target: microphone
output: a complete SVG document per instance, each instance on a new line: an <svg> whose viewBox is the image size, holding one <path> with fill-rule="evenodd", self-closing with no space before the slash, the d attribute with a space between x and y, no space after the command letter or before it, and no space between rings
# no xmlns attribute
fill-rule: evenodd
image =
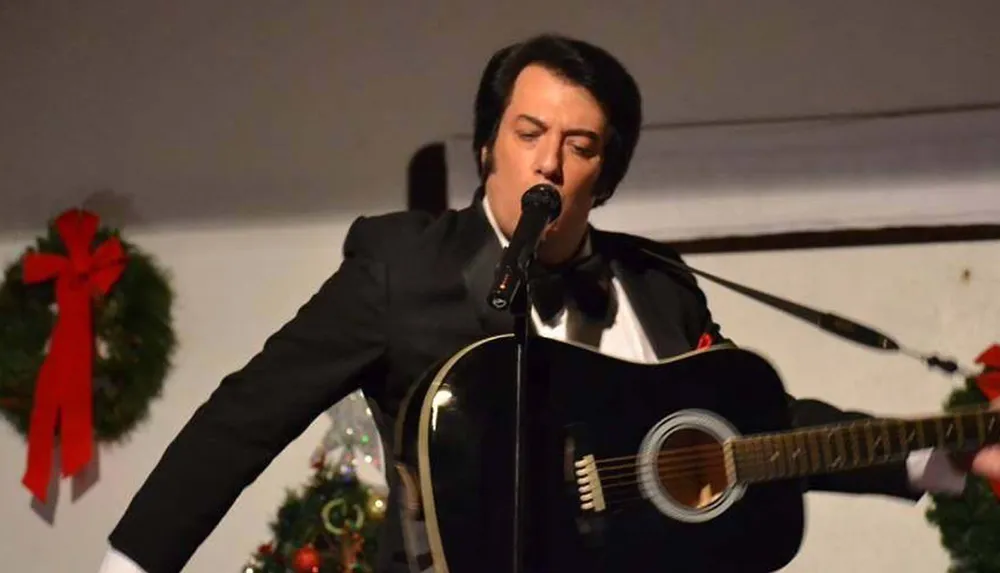
<svg viewBox="0 0 1000 573"><path fill-rule="evenodd" d="M561 197L555 188L548 184L536 184L527 190L522 197L522 213L508 246L504 251L496 267L494 281L486 300L496 311L508 308L521 285L528 265L533 258L545 226L558 217L561 211Z"/></svg>

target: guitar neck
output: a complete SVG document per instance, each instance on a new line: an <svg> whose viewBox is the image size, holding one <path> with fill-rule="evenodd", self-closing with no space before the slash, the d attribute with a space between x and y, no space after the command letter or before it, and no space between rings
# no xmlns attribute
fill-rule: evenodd
<svg viewBox="0 0 1000 573"><path fill-rule="evenodd" d="M916 419L866 419L833 425L799 429L792 431L754 435L734 440L730 444L737 478L741 482L757 482L838 472L902 461L913 451L931 448L959 451L974 450L985 445L1000 442L1000 414L984 408L945 415Z"/></svg>

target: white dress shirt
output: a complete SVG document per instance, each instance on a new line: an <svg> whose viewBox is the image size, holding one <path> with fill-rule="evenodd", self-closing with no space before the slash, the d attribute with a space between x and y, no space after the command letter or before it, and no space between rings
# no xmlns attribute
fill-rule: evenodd
<svg viewBox="0 0 1000 573"><path fill-rule="evenodd" d="M611 322L599 324L589 320L570 303L550 321L542 321L536 310L532 309L532 320L539 335L554 339L572 341L590 346L604 354L627 360L650 363L658 360L618 278L612 277L612 295L617 314ZM939 451L928 449L911 453L907 461L907 466L910 482L917 491L923 491L958 494L963 490L966 476L951 464L946 454ZM108 551L98 573L145 573L138 565L112 547ZM486 215L502 246L507 247L508 241L499 229L487 199L483 198L483 205ZM587 256L590 251L589 237L580 256ZM235 563L243 557L234 554Z"/></svg>

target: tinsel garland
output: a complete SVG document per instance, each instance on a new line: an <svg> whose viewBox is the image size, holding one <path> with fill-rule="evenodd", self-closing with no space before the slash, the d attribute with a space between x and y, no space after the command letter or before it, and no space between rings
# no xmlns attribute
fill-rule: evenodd
<svg viewBox="0 0 1000 573"><path fill-rule="evenodd" d="M94 440L103 443L122 442L136 426L147 418L151 401L160 396L176 344L172 323L172 306L174 295L165 272L158 267L152 257L124 239L116 229L99 228L92 243L98 245L115 236L125 249L127 261L122 274L107 294L94 300L93 323L95 346L92 378ZM30 253L50 253L66 256L66 248L54 225L50 225L47 234L38 238L33 248L27 249L23 256L6 267L0 287L0 412L23 437L27 435L39 371L47 355L49 340L57 319L58 308L55 303L54 280L25 285L23 278L23 260Z"/></svg>

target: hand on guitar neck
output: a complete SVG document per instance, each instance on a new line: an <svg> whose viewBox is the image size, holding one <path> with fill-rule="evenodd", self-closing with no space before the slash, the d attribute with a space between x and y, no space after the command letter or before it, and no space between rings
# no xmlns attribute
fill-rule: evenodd
<svg viewBox="0 0 1000 573"><path fill-rule="evenodd" d="M990 444L974 452L955 453L951 454L951 458L956 467L965 472L991 480L1000 481L1000 445ZM1000 411L1000 398L994 398L990 404L990 409L994 411Z"/></svg>
<svg viewBox="0 0 1000 573"><path fill-rule="evenodd" d="M1000 445L987 445L982 448L973 452L955 453L951 455L952 463L962 471L983 477L991 481L991 486L996 496L1000 499ZM1000 411L1000 345L994 344L981 353L976 359L976 363L984 366L984 370L978 375L976 380L979 390L990 402L989 410Z"/></svg>

